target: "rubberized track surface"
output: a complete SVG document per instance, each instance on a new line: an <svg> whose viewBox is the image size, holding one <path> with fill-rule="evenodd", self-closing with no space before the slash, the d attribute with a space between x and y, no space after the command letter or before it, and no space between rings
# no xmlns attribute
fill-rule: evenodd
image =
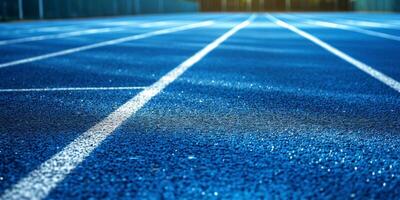
<svg viewBox="0 0 400 200"><path fill-rule="evenodd" d="M114 199L118 198L247 199L269 198L276 199L400 199L400 29L400 14L348 14L338 13L294 14L274 13L240 14L188 14L38 22L0 24L0 199L46 199L77 198Z"/></svg>

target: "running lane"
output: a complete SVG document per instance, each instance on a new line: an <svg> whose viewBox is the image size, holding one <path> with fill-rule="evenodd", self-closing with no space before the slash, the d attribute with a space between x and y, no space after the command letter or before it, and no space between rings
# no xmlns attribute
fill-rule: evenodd
<svg viewBox="0 0 400 200"><path fill-rule="evenodd" d="M0 69L3 88L57 88L141 86L146 88L130 90L53 91L41 92L0 92L0 135L0 192L12 188L7 199L21 199L21 194L41 199L82 198L112 199L121 198L156 199L340 199L396 199L400 194L399 162L400 136L400 93L303 37L269 20L261 14L249 24L247 20L251 15L206 14L186 20L199 22L209 17L218 19L213 25L111 45ZM392 50L396 50L395 45L378 38L333 29L304 25L296 17L285 21L307 31L346 53L398 80L396 65L381 64L388 58L396 64ZM379 44L383 45L381 54L366 54L370 51L376 52ZM359 53L351 49L360 45ZM113 34L103 34L109 38ZM91 37L81 37L85 41ZM372 40L375 46L368 45Z"/></svg>
<svg viewBox="0 0 400 200"><path fill-rule="evenodd" d="M46 34L40 34L45 37L50 37L59 34L67 33L77 34L73 36L25 42L13 44L0 45L0 68L4 64L17 60L26 59L42 55L56 52L68 49L76 48L125 37L147 33L158 30L181 26L211 19L223 18L223 16L220 17L211 15L210 16L204 15L195 16L186 18L186 17L179 15L175 16L171 15L167 15L167 16L160 18L149 17L146 21L142 18L138 18L142 20L138 20L134 17L131 17L131 22L136 24L134 25L121 25L113 27L109 25L105 28L84 29L79 28L69 31L63 31L58 33ZM96 32L89 34L83 32L89 30ZM19 37L17 38L25 38L36 35L29 35L31 36ZM99 24L101 22L95 21ZM127 23L130 21L124 21Z"/></svg>
<svg viewBox="0 0 400 200"><path fill-rule="evenodd" d="M162 76L234 26L238 20L245 20L248 16L235 20L221 20L224 16L214 16L218 22L209 26L200 27L195 30L187 30L145 39L141 41L133 41L113 46L109 46L55 58L48 59L0 70L4 77L13 77L15 82L2 82L4 88L12 88L16 86L32 88L41 87L95 87L142 86L147 87L156 81ZM91 91L24 92L1 92L1 102L0 123L7 126L1 126L0 152L2 159L0 167L1 175L0 190L3 192L15 184L45 161L61 150L67 145L142 90L121 90L101 91L93 90ZM106 60L96 60L101 58Z"/></svg>
<svg viewBox="0 0 400 200"><path fill-rule="evenodd" d="M100 146L50 194L50 198L72 197L77 198L97 197L156 198L224 198L228 199L265 198L301 199L306 198L366 198L391 199L400 195L399 165L400 123L399 93L326 51L292 32L278 26L259 16L251 25L240 31L193 67L160 95L156 97L117 130L114 135Z"/></svg>
<svg viewBox="0 0 400 200"><path fill-rule="evenodd" d="M344 52L350 56L364 63L385 74L398 81L400 81L400 61L398 58L398 52L400 52L400 41L395 41L373 36L345 30L330 28L302 23L302 19L298 17L289 17L291 18L276 16L280 19L318 38L336 48Z"/></svg>

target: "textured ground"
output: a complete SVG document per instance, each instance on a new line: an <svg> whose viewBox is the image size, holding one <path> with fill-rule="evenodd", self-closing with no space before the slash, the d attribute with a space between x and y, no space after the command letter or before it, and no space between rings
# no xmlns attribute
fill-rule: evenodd
<svg viewBox="0 0 400 200"><path fill-rule="evenodd" d="M233 199L396 199L400 198L400 92L296 33L278 25L259 12L249 25L235 33L152 98L101 141L97 141L92 151L84 148L72 149L77 155L85 152L89 155L77 164L43 196L36 195L41 189L14 188L20 182L29 183L33 171L66 147L81 135L170 71L240 23L249 19L250 14L190 14L18 23L0 24L0 40L5 41L19 38L75 32L91 29L122 28L113 31L13 43L0 43L0 64L26 60L0 69L0 195L12 191L11 195L0 198L19 198L18 193L48 199L77 198L114 199L118 198L173 199ZM400 14L345 14L341 13L291 14L277 13L273 16L310 34L393 79L400 81L400 36ZM190 24L214 19L215 24L76 52L35 61L25 59L138 34ZM317 25L316 21L340 24L339 28ZM72 159L66 158L54 166L61 168ZM40 91L47 88L58 88L58 91ZM135 89L117 89L120 87L140 87ZM45 176L53 177L51 169ZM26 90L34 88L39 91Z"/></svg>

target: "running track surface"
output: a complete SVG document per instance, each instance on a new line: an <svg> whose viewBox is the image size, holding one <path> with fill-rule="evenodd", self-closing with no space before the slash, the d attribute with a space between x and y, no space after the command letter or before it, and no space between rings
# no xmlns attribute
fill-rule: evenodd
<svg viewBox="0 0 400 200"><path fill-rule="evenodd" d="M185 14L36 22L0 23L0 199L37 199L86 198L205 199L400 199L400 20L400 15L393 14L333 13L262 13L252 14L238 13L234 14Z"/></svg>

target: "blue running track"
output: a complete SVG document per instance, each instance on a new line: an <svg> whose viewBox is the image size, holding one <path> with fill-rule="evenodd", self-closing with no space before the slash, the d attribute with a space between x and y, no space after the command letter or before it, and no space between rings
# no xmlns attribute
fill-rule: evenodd
<svg viewBox="0 0 400 200"><path fill-rule="evenodd" d="M250 13L211 14L183 14L32 22L0 23L0 199L242 199L400 199L400 14L332 13Z"/></svg>

